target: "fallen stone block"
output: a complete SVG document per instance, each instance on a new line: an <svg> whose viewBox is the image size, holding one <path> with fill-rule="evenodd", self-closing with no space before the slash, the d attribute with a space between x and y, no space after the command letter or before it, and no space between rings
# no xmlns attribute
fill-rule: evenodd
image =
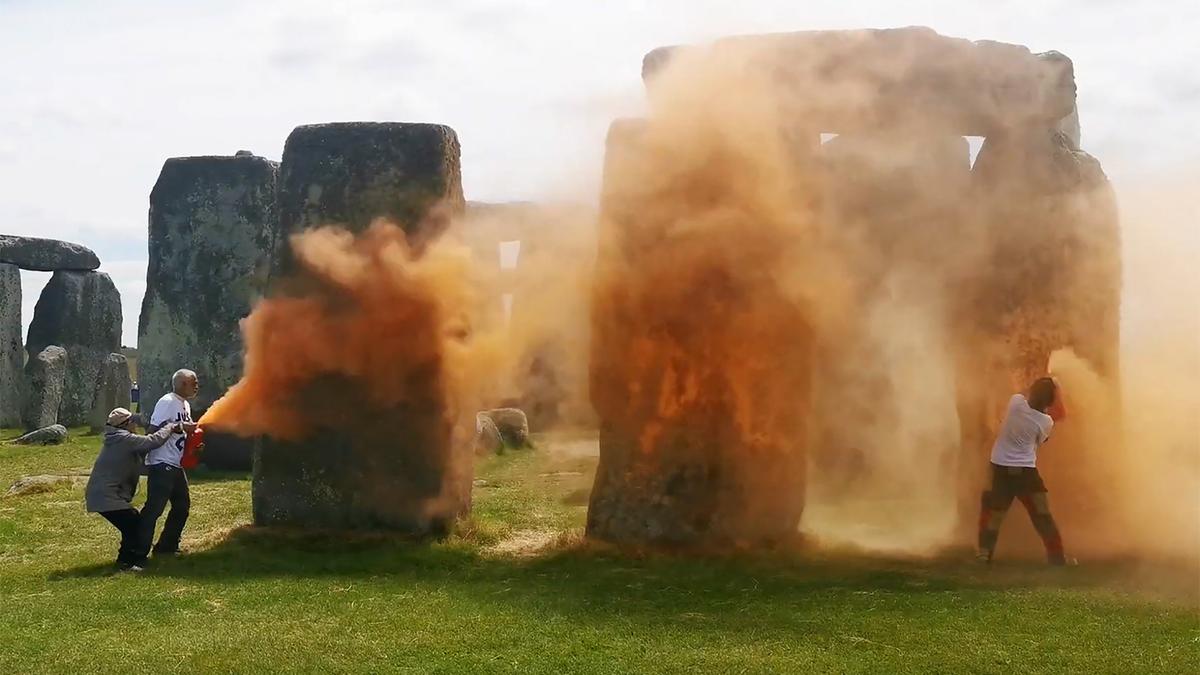
<svg viewBox="0 0 1200 675"><path fill-rule="evenodd" d="M515 408L497 408L480 413L492 421L505 447L510 448L524 448L530 446L530 431L526 415L522 410Z"/></svg>
<svg viewBox="0 0 1200 675"><path fill-rule="evenodd" d="M22 496L52 491L59 486L73 485L87 476L79 475L35 475L33 476L23 476L13 483L5 494L6 497Z"/></svg>
<svg viewBox="0 0 1200 675"><path fill-rule="evenodd" d="M60 444L66 440L69 434L67 429L63 426L59 424L54 424L25 434L9 442L16 445L55 445Z"/></svg>

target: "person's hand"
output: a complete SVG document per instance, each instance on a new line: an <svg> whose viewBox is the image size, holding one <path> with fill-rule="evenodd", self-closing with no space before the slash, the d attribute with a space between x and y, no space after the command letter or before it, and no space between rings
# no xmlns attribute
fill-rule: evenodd
<svg viewBox="0 0 1200 675"><path fill-rule="evenodd" d="M180 427L184 433L190 435L197 429L199 425L193 422L180 422Z"/></svg>

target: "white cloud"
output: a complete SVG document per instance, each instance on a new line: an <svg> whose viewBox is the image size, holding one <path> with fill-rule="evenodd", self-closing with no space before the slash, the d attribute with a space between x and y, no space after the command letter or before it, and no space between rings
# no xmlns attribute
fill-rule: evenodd
<svg viewBox="0 0 1200 675"><path fill-rule="evenodd" d="M782 0L717 1L453 0L396 3L376 0L162 3L111 0L104 3L33 0L0 3L0 164L0 231L77 240L99 250L106 270L126 264L119 283L126 307L125 342L135 341L140 276L144 277L147 197L163 161L169 156L230 153L243 148L278 159L287 132L300 123L363 119L445 122L456 128L463 143L464 189L472 200L535 199L548 195L593 197L607 121L640 107L640 59L656 45L705 40L732 33L926 24L945 34L1023 43L1038 51L1057 48L1075 60L1085 147L1100 157L1118 185L1159 168L1200 161L1200 69L1200 42L1193 37L1200 20L1200 3L1182 0L1133 3L1090 0L983 1L799 3ZM26 305L38 292L26 284Z"/></svg>

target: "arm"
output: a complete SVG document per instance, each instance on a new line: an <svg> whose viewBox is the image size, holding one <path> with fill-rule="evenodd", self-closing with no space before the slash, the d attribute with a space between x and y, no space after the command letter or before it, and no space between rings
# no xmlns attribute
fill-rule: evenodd
<svg viewBox="0 0 1200 675"><path fill-rule="evenodd" d="M1039 440L1037 445L1040 447L1048 441L1053 432L1055 424L1052 417L1044 426L1039 426Z"/></svg>
<svg viewBox="0 0 1200 675"><path fill-rule="evenodd" d="M172 434L182 430L181 423L166 423L159 426L158 430L148 435L144 435L130 434L127 438L126 442L129 448L135 453L140 455L144 455L154 449L163 445Z"/></svg>

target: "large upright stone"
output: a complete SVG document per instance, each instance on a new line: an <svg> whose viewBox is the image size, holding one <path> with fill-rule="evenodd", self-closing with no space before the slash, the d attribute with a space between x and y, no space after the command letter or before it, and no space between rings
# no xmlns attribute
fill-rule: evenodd
<svg viewBox="0 0 1200 675"><path fill-rule="evenodd" d="M13 444L22 445L55 445L60 444L68 438L69 434L68 430L63 426L59 424L55 424L46 427L31 431L12 441Z"/></svg>
<svg viewBox="0 0 1200 675"><path fill-rule="evenodd" d="M1011 348L1006 366L1026 381L1045 372L1052 351L1069 346L1090 363L1102 377L1115 378L1118 370L1120 289L1121 285L1120 237L1115 195L1097 159L1074 146L1074 139L1058 129L1019 128L987 138L979 153L973 172L974 186L993 273L974 287L976 294L969 299L973 305L997 310L979 318L982 329L1004 339Z"/></svg>
<svg viewBox="0 0 1200 675"><path fill-rule="evenodd" d="M63 394L57 422L66 426L86 425L91 412L97 376L104 359L120 349L122 314L120 295L108 274L101 272L58 271L54 273L38 300L29 330L26 347L31 358L49 345L62 346L69 354Z"/></svg>
<svg viewBox="0 0 1200 675"><path fill-rule="evenodd" d="M293 400L327 416L312 415L317 430L303 440L286 442L265 438L255 454L252 488L255 523L344 528L385 527L420 535L445 533L455 517L470 507L470 443L453 444L442 372L421 372L403 385L409 388L404 403L381 409L367 394L368 386L346 375L335 375L299 385ZM287 139L280 170L281 237L324 224L338 224L359 233L377 218L388 218L403 228L418 251L447 225L446 217L463 209L458 140L452 129L440 125L351 123L299 127ZM277 278L272 278L272 293L316 293L335 303L338 293L295 270L288 251L281 247Z"/></svg>
<svg viewBox="0 0 1200 675"><path fill-rule="evenodd" d="M1055 486L1054 512L1063 532L1076 532L1067 545L1079 553L1110 551L1112 529L1097 531L1091 526L1099 520L1120 528L1123 513L1111 496L1121 490L1121 470L1128 462L1119 425L1119 353L1120 349L1121 245L1116 197L1097 159L1077 148L1069 133L1050 127L1020 127L987 138L976 160L973 176L987 254L980 267L991 271L963 289L964 315L980 332L970 375L979 394L968 408L963 427L974 431L975 451L982 460L995 429L988 425L1009 395L1049 371L1053 353L1070 349L1093 378L1085 391L1066 390L1071 419L1054 433L1038 464L1048 485ZM964 491L966 501L987 478L978 475Z"/></svg>
<svg viewBox="0 0 1200 675"><path fill-rule="evenodd" d="M21 335L21 283L19 270L16 266L6 263L0 263L0 427L16 426L20 421L22 367L24 360Z"/></svg>
<svg viewBox="0 0 1200 675"><path fill-rule="evenodd" d="M202 384L192 409L200 414L240 378L242 371L242 344L239 321L249 313L254 302L263 295L278 228L276 201L277 163L245 153L234 156L168 158L150 195L148 282L139 320L138 382L142 404L149 407L170 389L170 375L182 367L196 371Z"/></svg>
<svg viewBox="0 0 1200 675"><path fill-rule="evenodd" d="M621 120L610 129L603 184L601 229L592 310L590 392L600 423L600 458L587 516L587 534L605 541L706 547L776 542L796 536L805 501L806 447L812 336L809 320L773 280L773 269L786 256L779 249L790 244L752 234L763 222L720 220L720 231L681 227L685 213L701 222L713 206L731 202L744 207L737 194L721 191L736 182L704 174L712 165L680 167L669 190L643 179L668 169L677 153L646 141L644 124ZM717 169L738 172L746 167L731 164ZM738 260L755 260L759 267L739 266Z"/></svg>
<svg viewBox="0 0 1200 675"><path fill-rule="evenodd" d="M0 235L0 263L12 264L24 269L35 271L88 271L97 269L101 263L95 253L82 245L57 240L9 235Z"/></svg>
<svg viewBox="0 0 1200 675"><path fill-rule="evenodd" d="M60 346L50 345L31 358L25 367L24 400L22 415L22 423L25 429L30 430L40 429L57 423L64 389L69 358L67 351Z"/></svg>
<svg viewBox="0 0 1200 675"><path fill-rule="evenodd" d="M108 355L104 360L97 378L93 404L89 422L90 430L99 431L105 427L109 412L118 407L129 409L131 405L131 379L127 359L122 354L114 353Z"/></svg>
<svg viewBox="0 0 1200 675"><path fill-rule="evenodd" d="M461 184L459 141L453 129L443 125L359 122L298 126L286 140L280 171L279 194L281 242L296 232L321 225L338 224L358 233L377 218L386 218L403 227L415 249L440 235L449 224L449 216L462 212L465 206ZM283 244L278 250L281 267L290 267L291 249Z"/></svg>

